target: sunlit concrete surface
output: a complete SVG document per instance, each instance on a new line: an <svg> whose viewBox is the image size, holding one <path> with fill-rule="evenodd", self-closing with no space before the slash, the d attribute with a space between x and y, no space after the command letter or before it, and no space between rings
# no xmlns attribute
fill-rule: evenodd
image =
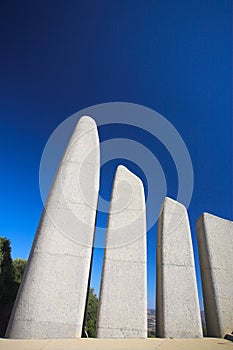
<svg viewBox="0 0 233 350"><path fill-rule="evenodd" d="M50 340L20 340L0 339L0 350L106 350L147 350L223 350L228 350L233 349L233 342L224 339L214 338L179 339L161 339L157 338L143 339L85 339Z"/></svg>
<svg viewBox="0 0 233 350"><path fill-rule="evenodd" d="M156 287L157 291L156 314L156 318L157 336L164 338L189 338L202 337L202 328L196 278L193 250L189 221L186 208L181 203L169 198L165 198L160 215L158 227L157 254L157 282Z"/></svg>
<svg viewBox="0 0 233 350"><path fill-rule="evenodd" d="M107 229L104 260L100 294L99 301L99 308L97 324L97 338L147 338L147 283L146 279L147 273L146 267L147 263L146 252L146 221L144 189L141 180L124 166L119 166L117 169L113 186L108 225Z"/></svg>
<svg viewBox="0 0 233 350"><path fill-rule="evenodd" d="M200 262L202 280L207 332L208 336L223 337L228 333L233 332L233 222L204 212L197 221L197 233Z"/></svg>
<svg viewBox="0 0 233 350"><path fill-rule="evenodd" d="M92 251L99 184L99 169L100 161L98 132L94 120L89 117L82 117L76 126L70 139L48 197L38 228L22 282L17 296L7 331L6 336L10 338L33 338L38 339L49 338L76 338L81 337Z"/></svg>

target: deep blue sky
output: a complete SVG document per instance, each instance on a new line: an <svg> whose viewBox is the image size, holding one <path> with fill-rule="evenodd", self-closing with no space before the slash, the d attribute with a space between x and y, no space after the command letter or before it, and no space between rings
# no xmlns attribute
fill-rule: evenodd
<svg viewBox="0 0 233 350"><path fill-rule="evenodd" d="M100 103L115 101L132 102L150 107L165 116L176 128L184 140L192 158L195 180L193 196L189 210L194 246L196 254L195 220L204 211L232 220L232 19L232 0L216 0L94 1L51 1L0 1L0 107L1 129L0 147L1 157L0 188L0 234L9 237L12 243L13 257L27 258L42 210L38 180L40 158L47 140L56 127L68 116L86 107ZM149 307L154 306L155 246L156 226L148 234L148 271ZM100 272L102 251L98 249L95 253L92 282L97 292ZM164 167L168 183L168 195L175 197L177 186L172 166ZM104 191L109 192L116 162L109 165L107 177L102 171L102 183L106 184ZM113 130L101 128L99 136L103 141L110 133L124 133L126 129ZM143 134L144 140L158 157L158 144ZM167 164L159 152L161 163ZM135 169L138 175L142 174L139 169ZM136 139L141 136L134 133Z"/></svg>

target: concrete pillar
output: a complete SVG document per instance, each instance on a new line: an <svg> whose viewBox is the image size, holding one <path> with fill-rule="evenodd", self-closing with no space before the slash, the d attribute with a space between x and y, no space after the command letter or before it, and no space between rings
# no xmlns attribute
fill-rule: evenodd
<svg viewBox="0 0 233 350"><path fill-rule="evenodd" d="M169 198L165 198L161 211L158 225L157 258L157 281L156 288L157 292L156 305L156 329L158 337L169 338L191 338L202 337L202 328L198 295L196 280L192 242L188 216L186 208L181 204Z"/></svg>
<svg viewBox="0 0 233 350"><path fill-rule="evenodd" d="M91 260L99 182L99 143L97 130L95 122L90 117L82 117L75 128L63 157L45 206L36 234L23 280L20 287L8 327L6 336L10 338L77 338L81 337Z"/></svg>
<svg viewBox="0 0 233 350"><path fill-rule="evenodd" d="M207 332L208 336L213 337L224 337L227 333L231 333L233 330L233 222L218 217L204 212L199 218L196 225L199 251L202 282Z"/></svg>
<svg viewBox="0 0 233 350"><path fill-rule="evenodd" d="M99 301L99 308L97 326L97 338L147 338L147 311L146 252L146 229L145 202L143 185L140 179L123 166L119 166L117 169L113 186L110 208L109 220L107 230L101 286Z"/></svg>

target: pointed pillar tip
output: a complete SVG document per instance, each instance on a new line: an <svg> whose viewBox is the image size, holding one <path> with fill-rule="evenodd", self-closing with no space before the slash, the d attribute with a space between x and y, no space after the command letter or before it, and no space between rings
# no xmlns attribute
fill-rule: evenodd
<svg viewBox="0 0 233 350"><path fill-rule="evenodd" d="M125 166L121 164L117 167L115 174L115 179L118 178L116 179L122 178L126 180L134 180L132 181L136 182L142 186L143 186L143 182L142 182L141 178L140 178L134 173Z"/></svg>
<svg viewBox="0 0 233 350"><path fill-rule="evenodd" d="M175 207L175 206L180 208L181 209L186 210L186 209L185 205L169 197L165 197L162 205L162 208L169 207Z"/></svg>
<svg viewBox="0 0 233 350"><path fill-rule="evenodd" d="M86 115L82 115L84 116L81 116L77 123L77 125L81 124L85 124L84 123L91 127L91 126L95 127L93 126L97 127L96 122L92 117Z"/></svg>
<svg viewBox="0 0 233 350"><path fill-rule="evenodd" d="M209 219L213 219L218 220L216 219L220 220L224 220L227 221L232 222L231 220L224 218L218 216L207 212L203 212L198 218L196 222L198 223L203 221L203 222Z"/></svg>
<svg viewBox="0 0 233 350"><path fill-rule="evenodd" d="M131 171L125 166L121 164L117 166L116 173L117 174L121 175L122 174L131 174Z"/></svg>
<svg viewBox="0 0 233 350"><path fill-rule="evenodd" d="M89 144L94 144L98 145L100 143L99 139L99 135L97 126L96 122L92 117L85 115L84 115L80 117L80 118L77 122L74 128L74 131L73 136L74 134L76 138L77 134L79 136L83 135L87 133L90 134L90 138L88 142L87 140L87 147Z"/></svg>

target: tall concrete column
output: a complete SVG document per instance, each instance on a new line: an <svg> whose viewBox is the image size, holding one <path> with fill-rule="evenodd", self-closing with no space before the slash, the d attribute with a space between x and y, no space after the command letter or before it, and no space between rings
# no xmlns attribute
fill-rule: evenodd
<svg viewBox="0 0 233 350"><path fill-rule="evenodd" d="M10 338L77 338L81 337L91 261L99 183L99 166L100 162L98 133L95 122L90 117L82 117L79 121L74 130L65 152L50 192L39 224L25 272L17 297L6 334Z"/></svg>
<svg viewBox="0 0 233 350"><path fill-rule="evenodd" d="M113 186L106 240L101 286L99 301L99 310L97 324L97 338L147 338L147 293L146 270L146 227L145 202L143 185L140 179L123 166L119 166L117 169Z"/></svg>
<svg viewBox="0 0 233 350"><path fill-rule="evenodd" d="M228 333L233 332L233 222L204 212L199 218L196 225L199 251L202 282L204 302L207 331L208 336L217 337L224 337Z"/></svg>
<svg viewBox="0 0 233 350"><path fill-rule="evenodd" d="M191 338L202 337L202 328L200 310L198 298L193 251L189 221L186 208L181 204L169 198L165 198L160 214L158 230L157 253L157 281L156 288L157 292L156 305L156 329L158 337L169 338L167 337L178 338Z"/></svg>

